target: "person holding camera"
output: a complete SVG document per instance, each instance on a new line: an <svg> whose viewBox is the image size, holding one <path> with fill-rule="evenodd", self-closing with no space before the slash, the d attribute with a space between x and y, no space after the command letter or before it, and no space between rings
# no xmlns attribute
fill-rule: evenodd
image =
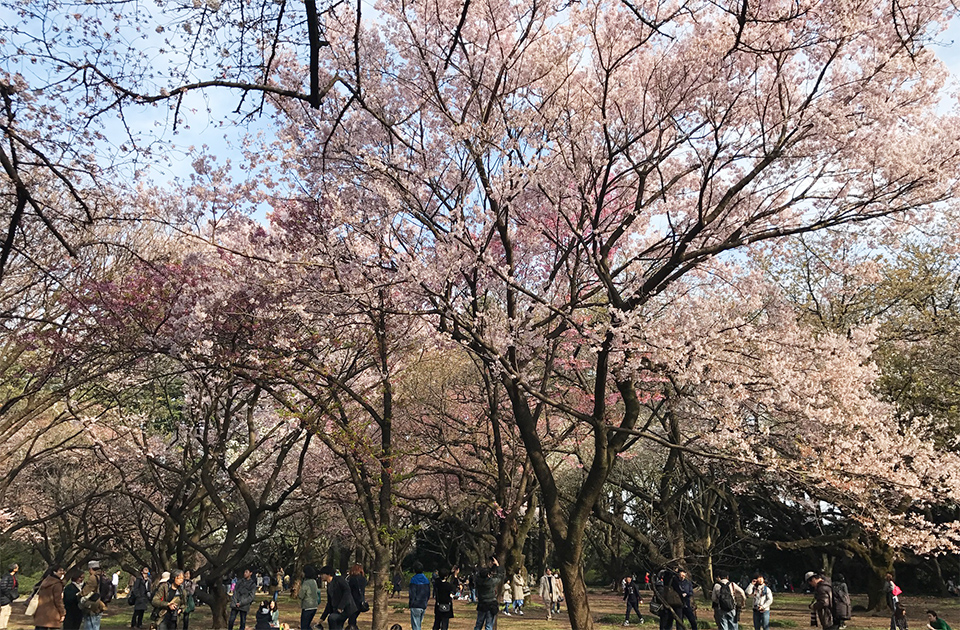
<svg viewBox="0 0 960 630"><path fill-rule="evenodd" d="M772 590L765 583L765 578L761 575L757 575L748 586L745 592L747 596L753 596L754 600L753 605L753 620L754 630L769 630L770 618L770 610L773 600Z"/></svg>

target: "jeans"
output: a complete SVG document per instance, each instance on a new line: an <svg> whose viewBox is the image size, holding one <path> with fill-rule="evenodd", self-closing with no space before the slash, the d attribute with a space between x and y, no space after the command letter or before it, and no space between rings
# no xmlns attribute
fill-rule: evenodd
<svg viewBox="0 0 960 630"><path fill-rule="evenodd" d="M102 614L87 614L83 616L82 623L82 630L100 630Z"/></svg>
<svg viewBox="0 0 960 630"><path fill-rule="evenodd" d="M736 619L736 610L726 611L720 610L718 607L716 615L718 623L718 630L738 630Z"/></svg>
<svg viewBox="0 0 960 630"><path fill-rule="evenodd" d="M629 622L630 614L631 610L636 611L637 616L639 620L643 619L642 615L639 610L638 603L639 602L627 600L626 605L625 622Z"/></svg>
<svg viewBox="0 0 960 630"><path fill-rule="evenodd" d="M239 615L240 624L239 626L240 630L245 630L245 624L247 615L247 611L244 611L237 608L231 608L228 621L228 626L229 630L233 630L234 624Z"/></svg>
<svg viewBox="0 0 960 630"><path fill-rule="evenodd" d="M491 610L482 610L478 609L477 614L477 618L474 630L493 630L494 624L497 614L497 609Z"/></svg>
<svg viewBox="0 0 960 630"><path fill-rule="evenodd" d="M332 612L328 618L329 630L343 630L344 624L348 617L342 613L338 612ZM422 611L421 616L422 618Z"/></svg>
<svg viewBox="0 0 960 630"><path fill-rule="evenodd" d="M134 610L131 621L131 628L143 628L143 619L145 611L143 610Z"/></svg>
<svg viewBox="0 0 960 630"><path fill-rule="evenodd" d="M753 622L754 630L769 630L770 616L770 610L760 611L754 608L753 613Z"/></svg>
<svg viewBox="0 0 960 630"><path fill-rule="evenodd" d="M300 624L300 630L311 630L312 626L312 623L317 611L316 609L305 609L301 611Z"/></svg>
<svg viewBox="0 0 960 630"><path fill-rule="evenodd" d="M422 621L425 613L425 608L410 608L411 630L421 630Z"/></svg>
<svg viewBox="0 0 960 630"><path fill-rule="evenodd" d="M476 591L475 587L470 589L470 594L469 601L472 603L476 603L477 599L476 595Z"/></svg>

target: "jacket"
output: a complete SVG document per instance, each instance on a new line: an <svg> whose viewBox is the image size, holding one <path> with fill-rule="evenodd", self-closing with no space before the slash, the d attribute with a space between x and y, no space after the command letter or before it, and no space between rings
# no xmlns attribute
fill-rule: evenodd
<svg viewBox="0 0 960 630"><path fill-rule="evenodd" d="M539 585L539 596L546 602L556 602L559 598L559 594L554 587L554 579L552 575L546 575L546 574L540 578Z"/></svg>
<svg viewBox="0 0 960 630"><path fill-rule="evenodd" d="M754 598L753 609L762 612L769 611L773 601L773 595L771 590L767 584L759 585L752 583L746 589L745 594Z"/></svg>
<svg viewBox="0 0 960 630"><path fill-rule="evenodd" d="M59 628L66 613L63 598L64 587L62 580L53 574L44 578L37 592L38 602L36 611L33 618L35 627L44 628Z"/></svg>
<svg viewBox="0 0 960 630"><path fill-rule="evenodd" d="M505 570L501 567L493 567L481 570L475 578L478 604L478 610L488 610L492 611L500 609L497 596L505 575Z"/></svg>
<svg viewBox="0 0 960 630"><path fill-rule="evenodd" d="M524 597L524 584L522 575L519 573L514 574L510 582L512 593L512 599L515 601L523 601Z"/></svg>
<svg viewBox="0 0 960 630"><path fill-rule="evenodd" d="M450 619L454 617L453 612L453 598L454 586L450 581L444 580L438 580L435 585L435 603L434 614L437 619ZM445 604L449 605L449 609L445 611L438 610L440 604Z"/></svg>
<svg viewBox="0 0 960 630"><path fill-rule="evenodd" d="M315 610L318 608L319 600L318 586L315 579L309 578L303 580L300 587L299 595L301 610Z"/></svg>
<svg viewBox="0 0 960 630"><path fill-rule="evenodd" d="M694 607L694 590L692 582L688 579L679 580L679 589L682 601L683 607L691 609Z"/></svg>
<svg viewBox="0 0 960 630"><path fill-rule="evenodd" d="M0 579L0 606L4 606L9 605L19 598L18 582L15 575L10 573L5 573Z"/></svg>
<svg viewBox="0 0 960 630"><path fill-rule="evenodd" d="M107 609L107 605L103 601L99 599L100 585L100 581L105 577L100 573L95 573L92 577L88 577L85 581L80 594L81 606L84 615L94 615L101 614ZM84 599L93 595L95 592L98 598L97 601L88 601L84 607Z"/></svg>
<svg viewBox="0 0 960 630"><path fill-rule="evenodd" d="M423 573L418 573L411 579L409 587L409 608L426 609L430 596L430 582Z"/></svg>
<svg viewBox="0 0 960 630"><path fill-rule="evenodd" d="M629 603L634 603L638 604L641 600L639 589L636 583L632 581L624 586L623 599Z"/></svg>
<svg viewBox="0 0 960 630"><path fill-rule="evenodd" d="M146 611L151 602L152 598L152 594L150 590L151 584L146 580L141 577L136 579L131 589L129 597L133 601L134 610L140 611L141 610Z"/></svg>
<svg viewBox="0 0 960 630"><path fill-rule="evenodd" d="M836 617L835 621L844 620L849 620L851 617L851 603L848 588L845 582L839 582L833 586L833 611Z"/></svg>
<svg viewBox="0 0 960 630"><path fill-rule="evenodd" d="M347 580L354 601L359 609L361 603L365 601L365 588L367 584L366 578L362 575L351 575Z"/></svg>
<svg viewBox="0 0 960 630"><path fill-rule="evenodd" d="M324 620L330 615L336 613L349 617L359 611L354 600L349 585L345 579L341 576L334 576L327 585L327 603L320 620Z"/></svg>
<svg viewBox="0 0 960 630"><path fill-rule="evenodd" d="M832 594L832 583L827 579L822 579L814 589L814 602L813 609L823 629L824 628L830 628L834 625L833 621L832 604L833 599Z"/></svg>
<svg viewBox="0 0 960 630"><path fill-rule="evenodd" d="M161 614L169 609L170 603L176 603L179 608L184 604L182 594L182 592L169 582L165 582L160 584L153 596L151 603L154 609L159 609Z"/></svg>
<svg viewBox="0 0 960 630"><path fill-rule="evenodd" d="M244 612L248 612L255 598L256 589L256 585L253 578L239 578L235 585L233 594L231 598L231 608L235 608Z"/></svg>
<svg viewBox="0 0 960 630"><path fill-rule="evenodd" d="M63 623L64 630L79 630L82 622L82 612L79 605L81 586L72 582L65 587L63 591L63 601L66 612L66 616Z"/></svg>

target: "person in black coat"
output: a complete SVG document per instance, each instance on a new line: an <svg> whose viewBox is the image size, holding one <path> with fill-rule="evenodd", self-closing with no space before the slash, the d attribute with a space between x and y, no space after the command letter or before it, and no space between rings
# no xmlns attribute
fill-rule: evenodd
<svg viewBox="0 0 960 630"><path fill-rule="evenodd" d="M329 630L343 630L344 622L357 612L357 607L347 581L341 576L337 576L332 568L328 565L321 568L320 573L321 580L327 585L327 603L321 618L321 622L329 618Z"/></svg>
<svg viewBox="0 0 960 630"><path fill-rule="evenodd" d="M79 630L82 622L82 611L80 608L80 594L83 584L83 577L82 572L77 569L73 569L68 576L69 583L64 589L63 594L63 598L65 610L65 616L63 624L63 630Z"/></svg>
<svg viewBox="0 0 960 630"><path fill-rule="evenodd" d="M357 630L357 619L360 613L368 611L370 606L366 603L365 592L367 581L361 564L356 564L351 567L347 580L352 596L357 607L357 611L350 616L347 621L347 626L348 630Z"/></svg>
<svg viewBox="0 0 960 630"><path fill-rule="evenodd" d="M435 614L433 630L448 630L449 624L449 620L454 617L452 605L453 601L453 593L455 589L453 582L456 578L449 579L449 572L445 569L441 568L436 572L434 592L435 600Z"/></svg>
<svg viewBox="0 0 960 630"><path fill-rule="evenodd" d="M128 603L134 607L130 628L143 628L143 620L144 612L151 606L152 595L149 568L142 568L141 576L136 579L130 590L128 598Z"/></svg>

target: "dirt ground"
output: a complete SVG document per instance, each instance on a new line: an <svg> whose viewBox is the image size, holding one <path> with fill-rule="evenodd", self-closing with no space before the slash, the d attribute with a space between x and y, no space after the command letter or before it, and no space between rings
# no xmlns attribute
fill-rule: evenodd
<svg viewBox="0 0 960 630"><path fill-rule="evenodd" d="M939 598L901 597L906 609L910 630L924 630L927 624L925 610L934 608L948 624L960 630L960 598L943 599ZM813 598L809 595L777 593L771 612L771 628L794 628L798 630L811 630L808 605ZM562 630L571 628L564 610L549 623L539 599L535 597L525 607L523 616L498 616L497 630ZM624 606L621 598L615 594L591 591L590 602L595 621L600 628L606 627L611 629L623 623ZM889 630L889 616L885 614L855 612L854 617L846 626L852 630ZM123 597L111 605L102 622L102 629L125 628L129 626L131 611ZM450 621L450 630L473 630L476 615L474 606L465 601L455 601L454 606L455 618ZM391 599L390 621L401 625L404 630L409 630L409 616L406 595ZM281 621L296 629L299 623L299 606L297 600L284 595L280 601ZM23 630L33 628L31 620L24 616L25 601L15 602L9 628L13 630ZM208 630L211 618L209 610L201 607L191 617L190 626L192 630ZM700 629L715 628L709 604L700 600L698 618ZM643 603L640 610L645 612L646 622L642 627L654 630L656 621L647 611L647 606ZM751 613L748 609L741 620L741 630L753 630ZM423 630L431 630L433 622L432 602L423 621ZM360 616L358 623L360 630L370 630L370 612ZM852 595L854 605L866 606L866 596ZM248 617L247 630L253 629L253 613ZM638 625L634 615L630 625Z"/></svg>

